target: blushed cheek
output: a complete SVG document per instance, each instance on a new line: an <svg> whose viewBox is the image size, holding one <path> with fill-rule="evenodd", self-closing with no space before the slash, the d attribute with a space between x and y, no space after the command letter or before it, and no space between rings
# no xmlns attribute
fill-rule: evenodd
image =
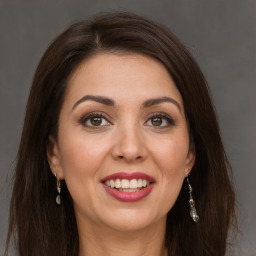
<svg viewBox="0 0 256 256"><path fill-rule="evenodd" d="M164 170L169 170L173 172L177 171L181 169L185 169L185 166L187 157L188 147L186 143L182 144L182 145L178 143L173 142L171 143L167 143L155 149L155 153L157 156L158 161Z"/></svg>
<svg viewBox="0 0 256 256"><path fill-rule="evenodd" d="M100 153L98 148L80 138L75 138L73 135L62 140L61 155L62 163L62 167L65 181L72 198L73 198L75 205L82 205L85 201L90 203L90 193L87 191L93 191L94 185L95 172L97 172L100 163L99 158Z"/></svg>
<svg viewBox="0 0 256 256"><path fill-rule="evenodd" d="M170 144L167 148L162 148L158 158L159 162L159 167L161 170L161 183L160 181L162 187L161 191L162 195L162 200L161 204L165 206L165 212L167 213L173 206L179 194L184 180L185 170L186 156L187 156L186 152L185 147L174 147Z"/></svg>
<svg viewBox="0 0 256 256"><path fill-rule="evenodd" d="M64 175L68 175L68 172L72 172L72 175L76 173L80 175L85 174L89 174L95 172L100 166L105 155L107 150L107 146L102 143L97 143L97 141L79 137L71 137L67 138L63 141L61 154L62 164Z"/></svg>

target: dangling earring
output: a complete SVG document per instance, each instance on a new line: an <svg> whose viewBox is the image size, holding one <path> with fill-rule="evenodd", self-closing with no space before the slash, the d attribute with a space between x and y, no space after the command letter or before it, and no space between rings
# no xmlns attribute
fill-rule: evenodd
<svg viewBox="0 0 256 256"><path fill-rule="evenodd" d="M192 196L192 188L189 182L189 180L187 176L187 180L189 191L190 200L189 198L190 211L190 215L194 222L197 223L199 221L199 217L196 210L195 206L195 202Z"/></svg>
<svg viewBox="0 0 256 256"><path fill-rule="evenodd" d="M60 195L61 191L61 183L59 178L58 178L56 173L55 172L55 176L57 180L57 193L58 193L56 198L56 202L59 206L61 203L61 199Z"/></svg>

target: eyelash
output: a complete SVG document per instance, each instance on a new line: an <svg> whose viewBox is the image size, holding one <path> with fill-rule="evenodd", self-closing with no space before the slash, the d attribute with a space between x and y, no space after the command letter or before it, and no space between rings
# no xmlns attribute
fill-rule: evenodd
<svg viewBox="0 0 256 256"><path fill-rule="evenodd" d="M97 126L90 124L92 125L86 125L86 123L88 120L89 122L91 118L95 118L98 117L102 119L106 120L107 124L108 125L112 124L111 123L105 115L101 112L92 112L94 113L90 113L82 117L79 122L83 125L91 128L98 128ZM99 127L101 126L103 125L99 125Z"/></svg>
<svg viewBox="0 0 256 256"><path fill-rule="evenodd" d="M97 117L105 120L107 123L106 125L102 125L104 126L113 124L108 120L108 119L104 113L100 112L95 112L87 114L86 115L81 118L80 118L79 122L84 126L86 126L92 128L97 128L102 126L100 123L100 125L99 126L95 125L89 125L85 123L88 121L90 121L91 118L97 118ZM164 113L158 112L154 112L156 113L151 113L149 117L145 123L143 124L145 124L151 121L151 123L154 118L158 118L163 119L168 122L168 125L163 126L159 125L159 126L151 124L152 125L145 125L148 126L152 126L156 128L161 129L171 126L175 125L175 123L173 119L168 115Z"/></svg>
<svg viewBox="0 0 256 256"><path fill-rule="evenodd" d="M156 126L152 125L153 127L157 127L158 129L162 129L170 126L174 126L175 124L174 120L168 115L164 113L159 112L155 112L155 113L150 114L150 116L146 122L146 123L150 121L153 122L151 121L155 118L165 119L163 120L167 121L168 125L162 126Z"/></svg>

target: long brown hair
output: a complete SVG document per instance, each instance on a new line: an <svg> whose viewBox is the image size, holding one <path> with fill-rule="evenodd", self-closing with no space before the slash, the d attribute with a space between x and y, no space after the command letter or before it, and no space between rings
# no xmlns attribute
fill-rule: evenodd
<svg viewBox="0 0 256 256"><path fill-rule="evenodd" d="M167 216L166 243L169 255L182 256L224 256L226 250L228 230L236 221L234 208L235 198L230 178L230 167L223 146L215 113L207 87L207 83L195 60L181 42L171 33L167 29L152 21L130 13L108 13L95 16L90 21L82 21L71 26L54 40L43 56L36 71L28 100L22 136L18 152L10 210L9 228L7 240L6 256L12 240L15 242L18 253L22 256L34 255L39 256L48 255L78 255L79 240L72 199L63 181L62 188L62 205L57 207L55 202L56 192L56 181L50 170L46 154L46 148L49 135L53 135L57 140L59 114L64 99L66 86L72 73L85 58L104 52L139 53L156 59L162 63L169 72L182 96L191 139L195 146L196 152L196 161L191 173L190 181L193 188L193 194L200 219L199 223L194 224L189 215L188 192L186 183L184 182L179 197Z"/></svg>

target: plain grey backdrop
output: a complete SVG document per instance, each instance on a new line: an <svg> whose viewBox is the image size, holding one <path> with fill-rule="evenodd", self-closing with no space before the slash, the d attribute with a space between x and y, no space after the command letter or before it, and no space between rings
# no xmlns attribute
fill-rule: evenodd
<svg viewBox="0 0 256 256"><path fill-rule="evenodd" d="M0 164L0 255L3 251L6 237L8 222L8 212L11 190L10 183L22 128L26 102L33 75L40 58L53 38L73 22L87 18L97 12L114 10L131 11L144 15L168 26L183 42L192 52L208 80L218 115L225 147L233 168L233 175L238 200L237 204L240 230L237 243L231 251L229 255L246 256L256 255L256 170L255 166L256 152L256 20L256 0L250 0L115 0L73 1L69 0L41 1L24 1L0 0Z"/></svg>

